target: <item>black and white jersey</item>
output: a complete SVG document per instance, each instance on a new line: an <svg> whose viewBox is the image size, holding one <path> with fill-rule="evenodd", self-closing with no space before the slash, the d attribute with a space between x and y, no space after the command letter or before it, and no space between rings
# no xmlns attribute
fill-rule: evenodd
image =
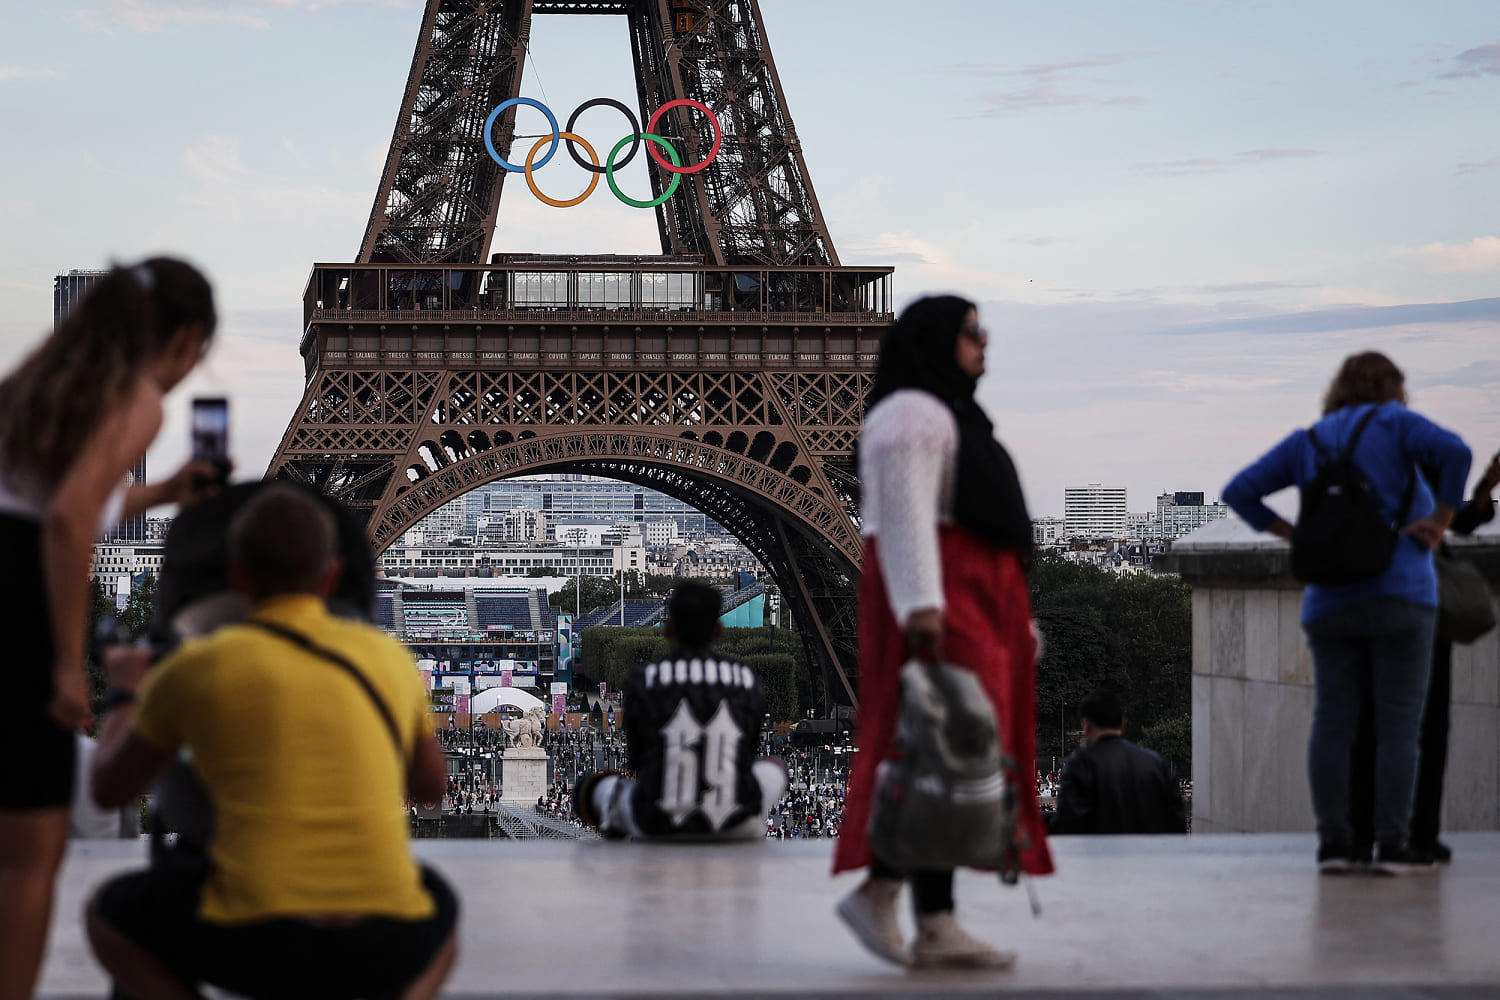
<svg viewBox="0 0 1500 1000"><path fill-rule="evenodd" d="M761 737L765 696L752 668L710 652L682 651L667 659L646 665L631 676L624 689L625 722L630 766L636 779L632 805L637 825L649 836L716 833L760 813L761 789L752 772Z"/></svg>

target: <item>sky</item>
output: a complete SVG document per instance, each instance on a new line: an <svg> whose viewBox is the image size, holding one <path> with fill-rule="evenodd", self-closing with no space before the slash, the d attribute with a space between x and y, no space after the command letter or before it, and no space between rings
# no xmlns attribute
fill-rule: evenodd
<svg viewBox="0 0 1500 1000"><path fill-rule="evenodd" d="M1342 356L1363 349L1385 350L1406 370L1412 406L1470 440L1478 468L1500 445L1500 6L1494 0L1342 3L1323 0L1080 0L1046 4L985 0L915 5L886 0L760 0L773 52L817 195L843 264L894 264L899 302L946 290L977 300L991 339L980 397L1018 463L1033 516L1060 515L1066 485L1126 485L1131 511L1149 510L1161 490L1202 490L1214 498L1236 470L1318 415L1320 397ZM8 368L49 330L53 274L161 252L189 257L212 276L221 310L220 340L205 368L175 395L149 467L165 473L185 456L189 399L196 394L231 395L235 460L244 475L263 471L302 395L300 300L312 263L352 260L365 227L417 38L422 4L403 0L0 0L8 31L0 35L0 368ZM635 102L624 19L537 16L522 90L564 113L594 95ZM654 217L599 196L572 210L549 209L517 183L506 187L494 251L657 253ZM625 190L645 191L644 156L624 173Z"/></svg>

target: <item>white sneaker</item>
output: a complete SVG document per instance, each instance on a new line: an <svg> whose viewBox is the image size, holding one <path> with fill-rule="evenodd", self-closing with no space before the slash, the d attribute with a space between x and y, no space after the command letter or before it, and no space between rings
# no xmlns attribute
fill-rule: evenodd
<svg viewBox="0 0 1500 1000"><path fill-rule="evenodd" d="M930 967L1004 969L1012 966L1017 958L1015 951L1000 951L972 937L958 926L951 911L918 917L919 931L913 949L912 963L918 968Z"/></svg>
<svg viewBox="0 0 1500 1000"><path fill-rule="evenodd" d="M897 901L904 882L895 879L869 878L837 904L836 912L865 948L878 957L897 965L905 966L909 964L897 915Z"/></svg>

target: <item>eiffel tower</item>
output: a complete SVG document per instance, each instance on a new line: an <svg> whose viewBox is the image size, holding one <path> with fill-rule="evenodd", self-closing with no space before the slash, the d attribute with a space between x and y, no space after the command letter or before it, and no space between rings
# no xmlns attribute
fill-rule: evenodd
<svg viewBox="0 0 1500 1000"><path fill-rule="evenodd" d="M852 454L884 327L891 321L891 267L841 267L815 195L769 47L757 0L428 0L395 131L357 262L314 265L304 296L305 391L267 475L310 484L363 516L376 549L385 549L421 517L469 491L502 478L539 473L584 473L637 483L690 503L740 538L770 572L834 700L856 701L854 590L859 574L858 489ZM523 163L532 140L516 145L515 106L491 113L519 95L532 17L540 15L619 15L628 19L642 130L654 111L683 98L702 103L714 117L681 105L666 110L655 129L687 165L709 160L655 207L660 256L490 254L508 163ZM651 168L652 193L661 199L673 177ZM553 153L578 150L554 140Z"/></svg>

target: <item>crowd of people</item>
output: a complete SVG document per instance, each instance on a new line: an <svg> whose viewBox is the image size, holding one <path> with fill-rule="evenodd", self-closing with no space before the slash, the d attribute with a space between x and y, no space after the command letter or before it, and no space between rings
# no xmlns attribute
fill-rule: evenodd
<svg viewBox="0 0 1500 1000"><path fill-rule="evenodd" d="M846 782L838 781L802 790L790 791L775 805L771 807L767 819L767 837L772 839L837 838L839 834L839 823L842 816Z"/></svg>
<svg viewBox="0 0 1500 1000"><path fill-rule="evenodd" d="M501 788L482 777L450 776L441 804L442 812L463 815L478 813L489 814L494 812L501 795Z"/></svg>

